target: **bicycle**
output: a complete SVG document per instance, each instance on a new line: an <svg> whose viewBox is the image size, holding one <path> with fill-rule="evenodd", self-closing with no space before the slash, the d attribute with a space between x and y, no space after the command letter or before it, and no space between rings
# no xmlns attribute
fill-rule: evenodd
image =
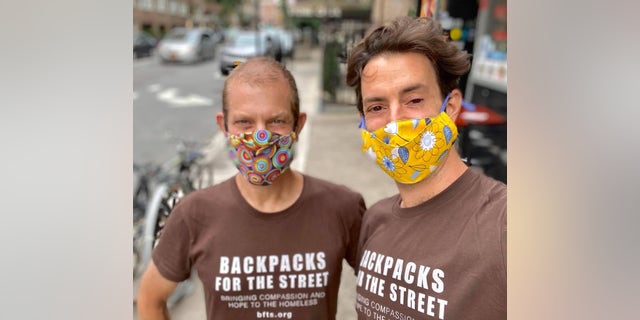
<svg viewBox="0 0 640 320"><path fill-rule="evenodd" d="M149 200L154 176L158 173L160 168L151 164L147 164L143 166L134 164L134 173L137 178L134 182L133 211L133 278L135 279L140 275L141 269L140 263L141 261L141 254L140 249L144 226L144 220L147 204Z"/></svg>
<svg viewBox="0 0 640 320"><path fill-rule="evenodd" d="M195 144L179 141L177 154L173 159L161 166L156 166L149 164L145 166L134 166L134 170L140 174L134 195L134 280L142 274L151 259L152 250L156 247L161 238L162 232L173 208L183 196L198 189L203 188L213 183L213 172L211 164L205 159L205 155L196 149ZM168 301L170 305L175 303L192 291L192 280L190 278L180 283ZM145 209L141 219L140 210Z"/></svg>

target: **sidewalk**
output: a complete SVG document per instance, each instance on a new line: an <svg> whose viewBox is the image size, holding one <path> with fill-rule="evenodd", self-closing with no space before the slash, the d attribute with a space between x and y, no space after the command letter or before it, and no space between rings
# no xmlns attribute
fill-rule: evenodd
<svg viewBox="0 0 640 320"><path fill-rule="evenodd" d="M335 104L324 104L322 100L322 48L298 47L295 59L286 64L296 79L301 103L301 111L307 113L308 120L300 135L296 157L291 167L306 174L344 185L362 194L368 207L378 200L396 193L395 184L376 165L370 158L360 151L361 141L358 125L359 117L355 106ZM355 276L352 268L344 262L337 314L337 320L356 320L355 305ZM214 173L214 184L226 179L237 172L222 150L224 143L223 135L219 134L212 138L211 143L205 150L208 158L215 164ZM198 280L193 294L172 308L173 319L206 319L202 287Z"/></svg>
<svg viewBox="0 0 640 320"><path fill-rule="evenodd" d="M355 105L323 104L322 99L322 54L321 49L311 49L308 55L312 59L296 60L290 68L298 84L298 88L301 98L301 109L310 107L315 101L317 108L312 110L305 110L308 114L308 119L300 140L307 139L309 148L306 153L305 167L301 171L309 175L325 179L335 183L342 184L362 194L368 207L378 200L396 193L395 183L385 175L370 158L361 151L361 143L360 132L358 128L359 118ZM337 320L351 320L357 318L355 311L355 291L356 279L352 268L343 262L343 269L337 313ZM299 56L307 56L306 50L299 50Z"/></svg>

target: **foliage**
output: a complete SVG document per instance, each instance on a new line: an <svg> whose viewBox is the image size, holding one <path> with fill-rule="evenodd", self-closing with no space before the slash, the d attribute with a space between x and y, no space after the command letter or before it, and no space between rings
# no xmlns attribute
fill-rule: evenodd
<svg viewBox="0 0 640 320"><path fill-rule="evenodd" d="M234 14L241 14L240 8L242 4L242 1L232 0L206 0L207 3L211 3L220 4L221 8L219 12L219 17L223 23L223 25L229 25L229 17Z"/></svg>
<svg viewBox="0 0 640 320"><path fill-rule="evenodd" d="M338 58L337 57L339 53L340 49L340 45L336 42L331 42L326 44L324 49L323 66L323 88L324 92L329 93L334 101L336 97L336 89L340 83L340 74Z"/></svg>
<svg viewBox="0 0 640 320"><path fill-rule="evenodd" d="M321 23L320 18L314 17L291 17L290 20L292 24L298 27L305 26L311 27L314 31L318 31L320 29Z"/></svg>

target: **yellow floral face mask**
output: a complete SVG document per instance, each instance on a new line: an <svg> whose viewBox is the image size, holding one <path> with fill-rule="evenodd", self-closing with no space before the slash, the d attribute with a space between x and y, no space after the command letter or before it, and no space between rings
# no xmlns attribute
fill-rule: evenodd
<svg viewBox="0 0 640 320"><path fill-rule="evenodd" d="M413 119L394 121L372 132L362 129L361 134L363 140L362 151L368 153L376 162L382 170L398 182L406 184L413 184L425 179L438 168L442 160L451 148L456 139L458 134L456 125L444 111L448 97L448 95L439 114L433 118Z"/></svg>

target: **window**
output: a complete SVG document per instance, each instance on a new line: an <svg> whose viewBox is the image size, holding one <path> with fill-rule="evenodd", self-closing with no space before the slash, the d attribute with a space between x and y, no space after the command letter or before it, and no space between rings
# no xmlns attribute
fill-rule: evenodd
<svg viewBox="0 0 640 320"><path fill-rule="evenodd" d="M157 12L166 12L167 8L167 0L157 0Z"/></svg>
<svg viewBox="0 0 640 320"><path fill-rule="evenodd" d="M150 11L153 9L153 5L152 0L138 0L138 5L141 10Z"/></svg>

